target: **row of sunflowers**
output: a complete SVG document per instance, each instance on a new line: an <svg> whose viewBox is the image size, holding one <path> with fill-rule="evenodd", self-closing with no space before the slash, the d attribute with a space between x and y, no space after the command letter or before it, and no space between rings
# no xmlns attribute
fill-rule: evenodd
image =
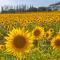
<svg viewBox="0 0 60 60"><path fill-rule="evenodd" d="M34 12L30 13L12 14L1 14L0 17L0 60L38 60L36 59L41 60L60 60L60 17L59 19L60 15L59 13L60 13L60 12L55 12L57 11L53 12L39 12L39 13L37 12L33 13Z"/></svg>

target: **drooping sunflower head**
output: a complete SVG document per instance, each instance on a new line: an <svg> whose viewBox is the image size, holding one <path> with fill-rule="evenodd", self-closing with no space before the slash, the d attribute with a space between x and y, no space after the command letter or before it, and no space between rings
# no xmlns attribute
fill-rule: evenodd
<svg viewBox="0 0 60 60"><path fill-rule="evenodd" d="M6 51L11 53L15 56L19 56L18 57L25 53L30 51L33 45L32 46L33 41L33 37L30 35L31 34L27 32L29 31L24 31L24 29L14 29L7 35L9 36L4 38L6 38Z"/></svg>
<svg viewBox="0 0 60 60"><path fill-rule="evenodd" d="M32 34L36 40L37 39L40 38L44 36L44 28L39 26L37 26L33 29Z"/></svg>
<svg viewBox="0 0 60 60"><path fill-rule="evenodd" d="M59 35L55 37L51 40L51 46L54 48L52 49L60 50L60 35Z"/></svg>

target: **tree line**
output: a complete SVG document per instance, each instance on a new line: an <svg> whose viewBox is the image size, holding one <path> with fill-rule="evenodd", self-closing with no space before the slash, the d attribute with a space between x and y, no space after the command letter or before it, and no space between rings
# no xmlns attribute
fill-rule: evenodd
<svg viewBox="0 0 60 60"><path fill-rule="evenodd" d="M23 6L17 6L13 8L11 6L9 9L9 6L5 7L1 7L1 13L13 13L26 12L39 12L46 11L50 11L52 10L47 7L37 7L39 8L31 6L30 6L28 9L26 5Z"/></svg>

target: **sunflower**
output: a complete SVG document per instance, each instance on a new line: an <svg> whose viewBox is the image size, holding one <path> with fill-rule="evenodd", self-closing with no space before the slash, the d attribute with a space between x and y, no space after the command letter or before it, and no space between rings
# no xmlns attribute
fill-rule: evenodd
<svg viewBox="0 0 60 60"><path fill-rule="evenodd" d="M3 51L5 50L5 45L0 45L0 50Z"/></svg>
<svg viewBox="0 0 60 60"><path fill-rule="evenodd" d="M60 35L58 35L51 40L51 46L54 48L52 49L60 50Z"/></svg>
<svg viewBox="0 0 60 60"><path fill-rule="evenodd" d="M50 39L52 35L53 34L49 31L48 30L45 34L45 37L48 39Z"/></svg>
<svg viewBox="0 0 60 60"><path fill-rule="evenodd" d="M55 31L51 28L46 32L45 33L45 37L48 39L50 39L52 36L54 32Z"/></svg>
<svg viewBox="0 0 60 60"><path fill-rule="evenodd" d="M36 40L37 39L42 38L44 35L44 28L39 26L37 26L33 29L32 34Z"/></svg>
<svg viewBox="0 0 60 60"><path fill-rule="evenodd" d="M5 41L6 45L6 51L9 52L9 53L15 55L13 56L18 56L18 57L22 55L27 52L30 52L33 46L32 44L33 42L33 37L29 34L31 33L27 33L29 32L24 30L25 29L19 29L21 28L17 29L14 29L11 31L10 32L6 38L5 36L6 42Z"/></svg>
<svg viewBox="0 0 60 60"><path fill-rule="evenodd" d="M52 28L49 29L50 32L54 32L54 29Z"/></svg>

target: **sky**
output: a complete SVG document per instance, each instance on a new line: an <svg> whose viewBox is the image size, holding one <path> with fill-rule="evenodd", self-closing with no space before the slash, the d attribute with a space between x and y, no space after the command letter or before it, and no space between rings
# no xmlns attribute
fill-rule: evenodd
<svg viewBox="0 0 60 60"><path fill-rule="evenodd" d="M9 6L7 5L11 6L12 4L13 6L20 5L25 5L29 6L32 5L36 7L43 6L47 6L54 3L60 2L60 0L0 0L0 7L5 5ZM1 7L0 9L1 11Z"/></svg>

